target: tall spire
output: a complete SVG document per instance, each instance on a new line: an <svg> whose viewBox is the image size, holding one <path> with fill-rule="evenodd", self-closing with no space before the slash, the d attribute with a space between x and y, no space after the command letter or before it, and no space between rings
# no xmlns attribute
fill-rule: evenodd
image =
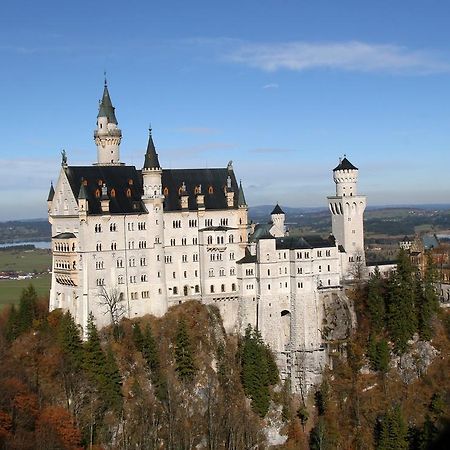
<svg viewBox="0 0 450 450"><path fill-rule="evenodd" d="M152 137L152 129L150 125L149 130L149 135L147 149L146 151L144 164L143 168L146 169L159 169L161 168L159 162L158 157Z"/></svg>
<svg viewBox="0 0 450 450"><path fill-rule="evenodd" d="M241 180L239 186L238 204L239 207L246 207L248 206L246 202L242 185L242 184Z"/></svg>
<svg viewBox="0 0 450 450"><path fill-rule="evenodd" d="M109 123L118 124L115 114L115 108L113 107L111 99L109 93L107 84L106 75L105 74L104 89L102 99L100 103L99 112L97 117L107 117Z"/></svg>
<svg viewBox="0 0 450 450"><path fill-rule="evenodd" d="M53 185L53 182L51 182L51 184L48 196L47 201L53 201L54 196L55 192Z"/></svg>

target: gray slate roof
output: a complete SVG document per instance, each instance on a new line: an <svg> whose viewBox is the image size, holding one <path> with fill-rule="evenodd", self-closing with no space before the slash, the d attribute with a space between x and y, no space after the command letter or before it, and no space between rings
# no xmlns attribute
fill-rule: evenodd
<svg viewBox="0 0 450 450"><path fill-rule="evenodd" d="M345 157L344 157L338 166L333 169L333 173L334 171L343 170L359 170Z"/></svg>
<svg viewBox="0 0 450 450"><path fill-rule="evenodd" d="M47 201L52 201L54 197L55 191L53 185L53 183L51 183L51 184L48 196Z"/></svg>
<svg viewBox="0 0 450 450"><path fill-rule="evenodd" d="M277 238L276 247L278 249L290 249L294 250L301 249L309 249L320 248L335 247L335 239L332 235L326 239L316 236L289 236L287 237L283 237Z"/></svg>
<svg viewBox="0 0 450 450"><path fill-rule="evenodd" d="M98 117L107 117L109 123L113 123L117 125L118 123L115 114L115 109L112 104L106 82L105 84L102 98L99 109Z"/></svg>
<svg viewBox="0 0 450 450"><path fill-rule="evenodd" d="M240 182L239 185L239 191L238 202L238 206L247 206L247 205L243 189L242 184L242 182Z"/></svg>
<svg viewBox="0 0 450 450"><path fill-rule="evenodd" d="M285 214L283 210L281 208L278 203L277 203L272 212L271 211L271 215L284 214Z"/></svg>
<svg viewBox="0 0 450 450"><path fill-rule="evenodd" d="M152 137L152 133L150 128L149 131L149 135L148 142L143 168L150 169L148 168L159 169L160 165L158 157Z"/></svg>
<svg viewBox="0 0 450 450"><path fill-rule="evenodd" d="M236 262L237 264L256 263L257 261L257 256L255 255L251 255L251 254L247 247L245 250L245 256Z"/></svg>
<svg viewBox="0 0 450 450"><path fill-rule="evenodd" d="M233 171L226 168L213 168L209 169L163 169L162 178L163 192L167 188L168 192L165 196L164 205L164 211L176 211L181 209L178 190L185 182L189 210L197 210L197 205L195 191L196 187L201 186L201 191L204 196L205 209L211 210L228 209L225 191L228 176L231 176L231 189L234 193L234 201L233 208L236 209L238 205L239 188ZM211 186L213 193L208 193Z"/></svg>
<svg viewBox="0 0 450 450"><path fill-rule="evenodd" d="M108 190L107 193L110 200L109 209L111 214L136 213L145 213L146 209L141 200L142 192L142 180L140 174L134 166L68 166L65 170L70 185L75 198L85 197L88 201L89 214L102 214L101 204L101 189L103 184L106 184ZM83 179L88 185L81 187ZM110 195L113 188L116 195ZM130 189L130 196L127 196L127 189ZM100 193L100 196L95 196L98 189Z"/></svg>

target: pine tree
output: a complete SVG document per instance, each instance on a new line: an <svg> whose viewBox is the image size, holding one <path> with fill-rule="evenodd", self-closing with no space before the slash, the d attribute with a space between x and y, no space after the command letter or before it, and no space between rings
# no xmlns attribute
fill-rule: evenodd
<svg viewBox="0 0 450 450"><path fill-rule="evenodd" d="M416 298L418 329L421 339L426 340L430 340L432 336L432 329L431 325L432 319L438 309L438 297L436 291L435 285L437 278L437 274L434 262L430 253L427 253L427 264L423 279L423 283L420 283Z"/></svg>
<svg viewBox="0 0 450 450"><path fill-rule="evenodd" d="M176 370L180 379L184 382L188 382L192 381L196 373L196 369L192 352L191 344L184 319L181 319L178 323L177 333L175 339L175 352Z"/></svg>
<svg viewBox="0 0 450 450"><path fill-rule="evenodd" d="M69 311L62 316L59 326L58 335L59 343L68 367L68 371L76 372L81 368L83 359L83 350L79 327L78 327Z"/></svg>
<svg viewBox="0 0 450 450"><path fill-rule="evenodd" d="M252 400L252 407L255 412L262 417L266 415L270 402L270 398L269 385L278 383L278 371L272 354L268 348L264 343L258 330L253 330L250 324L246 330L241 349L241 379L245 394Z"/></svg>
<svg viewBox="0 0 450 450"><path fill-rule="evenodd" d="M107 349L105 361L105 382L102 387L107 399L110 406L117 411L120 411L122 404L122 392L121 394L122 381L112 349L110 344Z"/></svg>
<svg viewBox="0 0 450 450"><path fill-rule="evenodd" d="M377 266L375 269L374 276L369 280L368 285L367 305L372 327L375 332L380 332L384 328L386 316L384 295L383 297L382 280L381 275Z"/></svg>
<svg viewBox="0 0 450 450"><path fill-rule="evenodd" d="M102 348L92 312L88 318L87 330L88 338L84 345L84 351L83 366L86 371L95 384L106 406L115 409L117 412L121 406L121 378L111 349L109 346L106 356Z"/></svg>
<svg viewBox="0 0 450 450"><path fill-rule="evenodd" d="M19 308L17 317L18 325L18 330L19 334L24 332L30 329L33 324L33 320L37 318L37 294L34 287L31 283L27 288L23 289L20 300L19 304Z"/></svg>
<svg viewBox="0 0 450 450"><path fill-rule="evenodd" d="M137 350L142 352L143 348L143 344L144 340L142 332L139 323L134 323L132 327L132 336L134 344Z"/></svg>
<svg viewBox="0 0 450 450"><path fill-rule="evenodd" d="M403 418L400 408L397 406L388 410L384 416L380 419L376 436L376 450L408 450L408 430Z"/></svg>
<svg viewBox="0 0 450 450"><path fill-rule="evenodd" d="M5 328L5 337L9 343L13 341L18 337L20 333L19 329L18 316L18 312L15 306L16 305L12 305L10 310L9 313L7 322Z"/></svg>
<svg viewBox="0 0 450 450"><path fill-rule="evenodd" d="M406 351L408 341L417 330L417 317L415 309L415 299L413 270L408 256L403 249L399 253L397 268L396 272L391 274L388 285L389 289L388 302L388 327L390 336L393 342L396 353L401 354Z"/></svg>

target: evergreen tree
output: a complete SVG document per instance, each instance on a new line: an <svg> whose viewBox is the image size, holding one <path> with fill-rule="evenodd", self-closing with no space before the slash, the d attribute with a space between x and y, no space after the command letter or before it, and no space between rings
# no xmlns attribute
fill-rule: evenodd
<svg viewBox="0 0 450 450"><path fill-rule="evenodd" d="M263 418L269 409L270 399L269 385L274 384L278 382L278 371L272 354L262 340L260 333L249 325L246 330L241 350L241 379L245 394L252 400L252 407L255 412Z"/></svg>
<svg viewBox="0 0 450 450"><path fill-rule="evenodd" d="M385 302L383 294L383 281L378 267L376 267L373 277L369 280L368 284L367 305L371 323L372 329L376 332L380 332L384 328L385 324L385 318L386 314L385 307Z"/></svg>
<svg viewBox="0 0 450 450"><path fill-rule="evenodd" d="M423 283L419 283L419 289L417 293L416 304L418 325L418 329L421 339L426 340L430 340L432 336L432 332L431 321L438 309L438 297L436 291L435 284L437 280L437 274L434 262L430 253L427 253L427 264L423 279Z"/></svg>
<svg viewBox="0 0 450 450"><path fill-rule="evenodd" d="M372 334L369 338L367 357L368 355L370 362L372 370L379 371L385 373L388 371L390 358L390 352L388 342L384 338L377 340Z"/></svg>
<svg viewBox="0 0 450 450"><path fill-rule="evenodd" d="M401 250L398 257L397 270L390 275L388 286L389 287L388 304L388 326L390 336L394 344L394 349L400 355L406 351L408 341L417 330L417 324L415 308L414 281L412 267L408 256L403 249Z"/></svg>
<svg viewBox="0 0 450 450"><path fill-rule="evenodd" d="M400 408L397 406L388 410L384 416L379 421L376 437L376 450L408 450L408 430L404 421Z"/></svg>
<svg viewBox="0 0 450 450"><path fill-rule="evenodd" d="M122 385L122 381L112 349L110 344L107 349L105 361L105 382L102 388L108 402L111 407L117 411L121 410L122 404L122 394L121 389Z"/></svg>
<svg viewBox="0 0 450 450"><path fill-rule="evenodd" d="M37 318L37 294L34 287L31 283L28 287L23 289L20 300L19 304L19 308L17 317L18 329L19 334L31 329L33 324L33 320Z"/></svg>
<svg viewBox="0 0 450 450"><path fill-rule="evenodd" d="M142 352L143 350L143 346L144 340L142 332L139 323L134 323L132 327L132 336L134 344L137 350Z"/></svg>
<svg viewBox="0 0 450 450"><path fill-rule="evenodd" d="M58 336L59 343L65 359L68 366L68 370L76 372L82 367L83 351L79 328L75 322L70 312L66 312L62 317L59 325Z"/></svg>
<svg viewBox="0 0 450 450"><path fill-rule="evenodd" d="M12 305L10 310L9 313L8 319L5 328L5 337L9 343L13 341L20 335L18 317L18 312L15 306L16 305Z"/></svg>
<svg viewBox="0 0 450 450"><path fill-rule="evenodd" d="M175 352L176 370L180 379L184 382L188 382L192 381L196 373L196 369L192 352L191 344L184 319L181 319L178 323L177 333L175 339Z"/></svg>

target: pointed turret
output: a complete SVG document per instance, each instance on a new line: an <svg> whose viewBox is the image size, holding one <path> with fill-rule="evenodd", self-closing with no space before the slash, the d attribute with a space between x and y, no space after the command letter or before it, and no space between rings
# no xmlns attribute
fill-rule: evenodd
<svg viewBox="0 0 450 450"><path fill-rule="evenodd" d="M55 192L52 181L51 184L47 200L48 202L52 202L54 197Z"/></svg>
<svg viewBox="0 0 450 450"><path fill-rule="evenodd" d="M84 180L82 178L78 196L78 200L79 216L81 220L86 220L86 218L88 211L88 193L85 184Z"/></svg>
<svg viewBox="0 0 450 450"><path fill-rule="evenodd" d="M242 183L240 180L239 188L238 203L238 207L246 207L248 206L246 202L242 185Z"/></svg>
<svg viewBox="0 0 450 450"><path fill-rule="evenodd" d="M285 214L283 210L281 208L278 203L277 203L272 212L271 211L271 215Z"/></svg>
<svg viewBox="0 0 450 450"><path fill-rule="evenodd" d="M149 135L148 142L143 168L146 169L159 169L161 168L159 162L158 155L156 152L155 146L152 137L152 130L153 129L149 128Z"/></svg>
<svg viewBox="0 0 450 450"><path fill-rule="evenodd" d="M116 125L118 124L115 114L115 109L112 104L107 85L106 78L105 80L104 89L102 99L100 103L99 112L97 118L104 117L108 118L108 123L112 123Z"/></svg>
<svg viewBox="0 0 450 450"><path fill-rule="evenodd" d="M97 165L116 165L121 164L120 161L119 149L122 135L121 131L117 125L118 123L115 114L115 108L113 107L109 93L107 84L105 78L105 82L102 100L100 101L99 110L97 117L97 127L94 133L94 139L97 146Z"/></svg>
<svg viewBox="0 0 450 450"><path fill-rule="evenodd" d="M88 194L85 186L84 181L82 181L79 192L78 199L79 200L87 200L88 198Z"/></svg>
<svg viewBox="0 0 450 450"><path fill-rule="evenodd" d="M162 171L156 151L152 136L152 130L149 126L149 132L148 143L143 166L142 171L144 193L143 200L146 201L150 199L159 199L158 201L162 199Z"/></svg>

